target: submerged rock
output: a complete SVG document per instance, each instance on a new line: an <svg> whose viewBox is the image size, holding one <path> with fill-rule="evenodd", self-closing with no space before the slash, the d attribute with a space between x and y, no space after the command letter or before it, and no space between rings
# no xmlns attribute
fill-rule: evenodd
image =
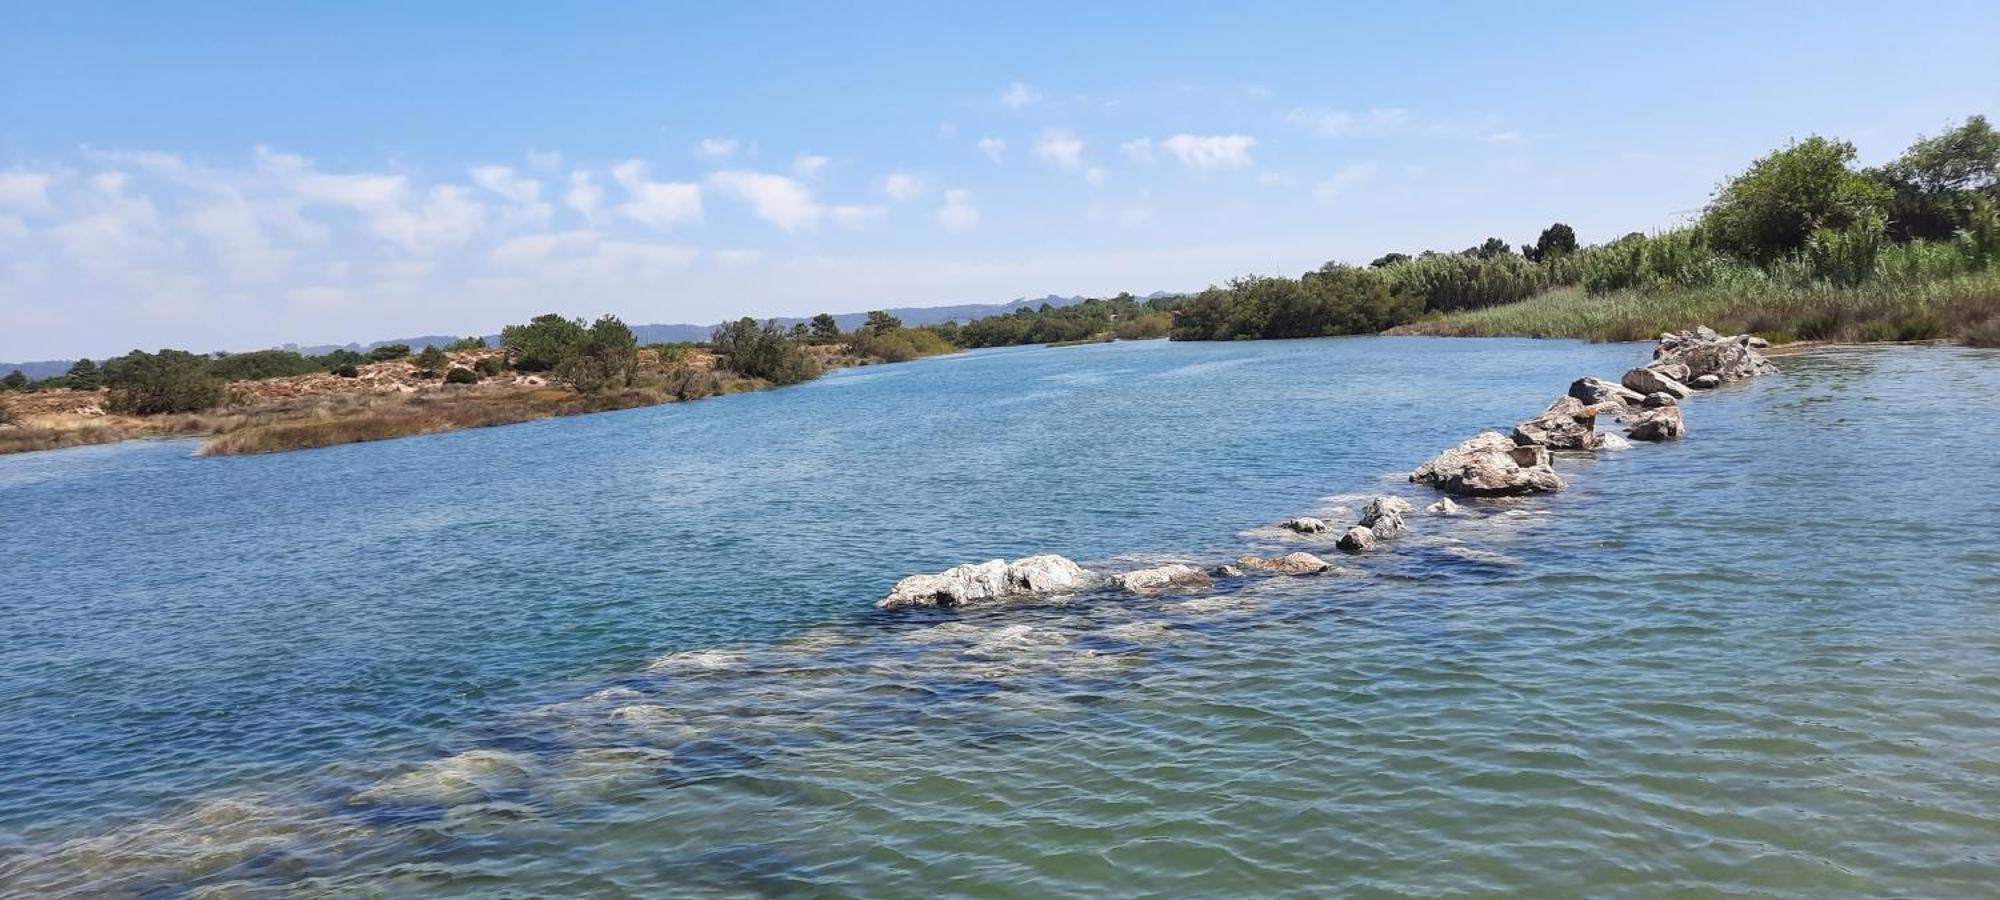
<svg viewBox="0 0 2000 900"><path fill-rule="evenodd" d="M1299 551L1276 557L1266 558L1247 555L1239 558L1235 564L1243 570L1258 571L1290 576L1317 574L1333 568L1331 564L1310 553Z"/></svg>
<svg viewBox="0 0 2000 900"><path fill-rule="evenodd" d="M1359 525L1352 527L1339 538L1336 546L1343 551L1352 552L1362 552L1373 548L1377 542L1377 536L1373 529Z"/></svg>
<svg viewBox="0 0 2000 900"><path fill-rule="evenodd" d="M1631 449L1632 445L1625 437L1613 432L1602 432L1597 435L1597 450L1602 451L1619 451Z"/></svg>
<svg viewBox="0 0 2000 900"><path fill-rule="evenodd" d="M1719 376L1714 374L1704 374L1694 377L1689 383L1691 387L1702 390L1712 389L1719 386L1722 382Z"/></svg>
<svg viewBox="0 0 2000 900"><path fill-rule="evenodd" d="M1280 527L1302 534L1320 534L1329 530L1329 526L1324 520L1312 517L1297 517L1280 523Z"/></svg>
<svg viewBox="0 0 2000 900"><path fill-rule="evenodd" d="M1217 565L1212 571L1211 574L1216 577L1242 577L1244 574L1243 570L1234 565L1228 564Z"/></svg>
<svg viewBox="0 0 2000 900"><path fill-rule="evenodd" d="M1448 497L1440 499L1426 507L1424 511L1428 514L1438 516L1449 516L1457 514L1460 510L1460 506Z"/></svg>
<svg viewBox="0 0 2000 900"><path fill-rule="evenodd" d="M1586 405L1594 406L1607 403L1616 403L1626 405L1635 405L1643 398L1643 394L1625 387L1620 384L1593 377L1583 377L1573 382L1566 394Z"/></svg>
<svg viewBox="0 0 2000 900"><path fill-rule="evenodd" d="M997 559L982 563L957 566L940 573L915 575L904 578L876 606L885 609L912 607L955 607L978 601L1029 597L1078 591L1089 586L1091 577L1072 561L1059 555L1041 555L1023 558L1012 563Z"/></svg>
<svg viewBox="0 0 2000 900"><path fill-rule="evenodd" d="M522 754L496 750L474 750L429 762L411 771L356 793L350 801L358 804L449 806L478 801L519 786L526 781L533 759Z"/></svg>
<svg viewBox="0 0 2000 900"><path fill-rule="evenodd" d="M1693 390L1668 373L1655 368L1643 367L1630 370L1620 379L1624 387L1642 394L1666 393L1676 398L1686 398L1692 394Z"/></svg>
<svg viewBox="0 0 2000 900"><path fill-rule="evenodd" d="M1548 449L1537 445L1520 446L1507 436L1494 432L1484 432L1459 444L1420 466L1408 478L1413 483L1426 484L1450 494L1461 496L1508 496L1559 491L1566 485L1553 470Z"/></svg>
<svg viewBox="0 0 2000 900"><path fill-rule="evenodd" d="M1206 588L1214 583L1213 577L1197 568L1184 564L1170 564L1142 569L1114 576L1113 580L1126 590L1136 593L1146 594L1182 590L1192 590Z"/></svg>

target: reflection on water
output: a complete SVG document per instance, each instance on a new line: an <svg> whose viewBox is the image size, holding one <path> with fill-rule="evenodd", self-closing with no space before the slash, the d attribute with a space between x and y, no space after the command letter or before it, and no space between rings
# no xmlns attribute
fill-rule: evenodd
<svg viewBox="0 0 2000 900"><path fill-rule="evenodd" d="M1786 375L1693 400L1688 441L1561 464L1573 488L1559 497L1469 504L1462 517L1415 517L1408 537L1332 576L1229 580L1206 592L1139 599L1105 592L966 612L873 613L868 603L899 575L996 555L1067 551L1097 569L1329 546L1267 525L1303 511L1347 520L1372 491L1410 489L1379 477L1493 422L1496 407L1533 413L1577 374L1614 374L1643 349L1551 343L1366 339L1200 347L1149 343L978 354L900 378L285 457L195 461L183 446L0 460L0 498L60 548L5 558L0 823L0 885L17 894L213 888L327 895L645 892L763 894L1452 892L1576 893L1606 889L1971 894L1995 880L2000 791L1988 750L2000 740L2000 525L1988 513L2000 473L1961 464L1993 445L2000 358L1952 349L1835 350L1786 359ZM65 596L19 590L68 567L78 585ZM1045 406L989 404L1060 383Z"/></svg>

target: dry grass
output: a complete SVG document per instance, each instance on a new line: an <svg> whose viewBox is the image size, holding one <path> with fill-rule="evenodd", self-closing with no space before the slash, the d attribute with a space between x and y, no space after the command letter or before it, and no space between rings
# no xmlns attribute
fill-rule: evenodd
<svg viewBox="0 0 2000 900"><path fill-rule="evenodd" d="M652 386L588 395L557 388L498 387L409 395L371 395L317 399L308 403L263 409L217 428L199 452L203 455L232 455L286 451L518 423L548 418L647 406L676 401L676 397Z"/></svg>
<svg viewBox="0 0 2000 900"><path fill-rule="evenodd" d="M1796 341L1858 342L1952 340L1985 347L2000 342L2000 272L1991 271L1916 284L1872 283L1856 287L1812 286L1716 287L1616 292L1593 296L1573 287L1549 292L1517 303L1455 313L1402 326L1390 333L1459 336L1575 337L1598 341L1648 340L1662 333L1705 324L1727 333L1757 333L1778 344Z"/></svg>

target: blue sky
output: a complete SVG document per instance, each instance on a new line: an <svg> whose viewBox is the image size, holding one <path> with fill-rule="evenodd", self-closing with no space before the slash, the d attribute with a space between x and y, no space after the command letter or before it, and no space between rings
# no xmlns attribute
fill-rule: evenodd
<svg viewBox="0 0 2000 900"><path fill-rule="evenodd" d="M1702 205L1716 182L1787 139L1817 132L1852 139L1870 163L1970 113L2000 114L2000 8L1990 4L1484 4L1401 11L1384 4L1003 4L577 5L416 3L12 5L0 30L0 359L101 356L135 348L235 349L437 333L485 333L543 311L657 323L1000 300L1027 295L1194 289L1247 272L1295 274L1331 258L1362 263L1386 251L1465 247L1493 234L1519 243L1559 219L1590 241L1671 225Z"/></svg>

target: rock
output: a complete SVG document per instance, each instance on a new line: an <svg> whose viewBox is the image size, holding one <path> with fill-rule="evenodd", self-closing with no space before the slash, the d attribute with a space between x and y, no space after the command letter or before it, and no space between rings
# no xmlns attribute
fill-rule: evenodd
<svg viewBox="0 0 2000 900"><path fill-rule="evenodd" d="M1678 398L1684 398L1692 394L1692 390L1678 380L1654 368L1636 368L1627 372L1620 381L1624 387L1642 394L1667 393Z"/></svg>
<svg viewBox="0 0 2000 900"><path fill-rule="evenodd" d="M1290 576L1316 574L1332 569L1332 565L1310 553L1299 551L1272 558L1264 558L1246 555L1236 560L1236 566L1243 570L1258 571Z"/></svg>
<svg viewBox="0 0 2000 900"><path fill-rule="evenodd" d="M1467 440L1423 464L1408 477L1411 482L1429 485L1450 494L1461 496L1507 496L1559 491L1566 485L1553 470L1548 448L1533 445L1519 446L1510 437L1487 431Z"/></svg>
<svg viewBox="0 0 2000 900"><path fill-rule="evenodd" d="M1232 578L1244 576L1243 570L1234 565L1226 564L1215 566L1211 574L1216 577L1227 577Z"/></svg>
<svg viewBox="0 0 2000 900"><path fill-rule="evenodd" d="M1324 520L1311 517L1299 517L1280 522L1280 527L1302 534L1317 534L1325 532L1330 528Z"/></svg>
<svg viewBox="0 0 2000 900"><path fill-rule="evenodd" d="M527 779L533 760L527 755L501 750L473 750L426 763L407 773L381 782L353 795L349 802L366 805L452 806L478 801L517 787Z"/></svg>
<svg viewBox="0 0 2000 900"><path fill-rule="evenodd" d="M1369 530L1375 539L1390 539L1401 533L1405 527L1405 516L1413 509L1408 501L1398 497L1388 496L1378 496L1367 504L1357 527Z"/></svg>
<svg viewBox="0 0 2000 900"><path fill-rule="evenodd" d="M1568 391L1568 396L1575 398L1584 404L1594 406L1607 403L1636 404L1642 399L1643 394L1627 388L1620 384L1593 377L1583 377L1573 382Z"/></svg>
<svg viewBox="0 0 2000 900"><path fill-rule="evenodd" d="M1337 545L1339 549L1349 552L1362 552L1373 548L1377 542L1376 533L1371 528L1358 525L1350 528L1338 541Z"/></svg>
<svg viewBox="0 0 2000 900"><path fill-rule="evenodd" d="M1677 400L1665 392L1657 392L1646 396L1640 405L1645 409L1654 409L1677 406Z"/></svg>
<svg viewBox="0 0 2000 900"><path fill-rule="evenodd" d="M1694 388L1703 390L1716 388L1722 383L1720 377L1715 374L1704 374L1695 377L1690 381L1689 386Z"/></svg>
<svg viewBox="0 0 2000 900"><path fill-rule="evenodd" d="M1555 450L1587 450L1593 448L1595 437L1595 417L1602 412L1615 412L1624 408L1624 400L1614 400L1596 404L1587 404L1573 396L1565 395L1554 402L1541 414L1516 426L1512 434L1513 441L1521 445L1536 445Z"/></svg>
<svg viewBox="0 0 2000 900"><path fill-rule="evenodd" d="M1023 558L1011 564L999 559L954 567L941 573L913 575L902 579L877 605L884 610L911 607L954 607L977 601L1026 597L1079 590L1089 585L1090 577L1072 561L1056 554Z"/></svg>
<svg viewBox="0 0 2000 900"><path fill-rule="evenodd" d="M1427 514L1438 516L1449 516L1454 515L1460 511L1460 506L1447 496L1424 508Z"/></svg>
<svg viewBox="0 0 2000 900"><path fill-rule="evenodd" d="M1631 449L1632 445L1624 436L1611 432L1598 433L1596 449L1600 451L1619 451Z"/></svg>
<svg viewBox="0 0 2000 900"><path fill-rule="evenodd" d="M1211 586L1214 580L1210 575L1192 566L1184 564L1170 564L1142 569L1114 576L1113 580L1126 590L1136 593L1146 594L1170 591L1199 589Z"/></svg>
<svg viewBox="0 0 2000 900"><path fill-rule="evenodd" d="M1778 368L1756 351L1769 346L1767 341L1752 335L1724 337L1705 327L1699 327L1695 330L1662 334L1654 351L1655 367L1665 364L1682 366L1689 372L1684 381L1714 374L1720 384L1778 372Z"/></svg>
<svg viewBox="0 0 2000 900"><path fill-rule="evenodd" d="M1634 440L1657 441L1676 439L1682 436L1685 430L1681 410L1677 405L1665 405L1648 408L1626 419L1626 434Z"/></svg>

